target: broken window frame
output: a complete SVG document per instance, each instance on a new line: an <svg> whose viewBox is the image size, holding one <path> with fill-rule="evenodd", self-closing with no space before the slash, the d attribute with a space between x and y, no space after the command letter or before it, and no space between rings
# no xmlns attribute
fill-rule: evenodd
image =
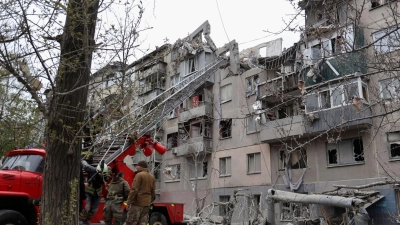
<svg viewBox="0 0 400 225"><path fill-rule="evenodd" d="M307 152L305 148L300 148L300 149L295 151L290 154L291 159L289 160L293 163L292 164L290 168L293 169L302 169L307 168L308 164L308 161ZM286 151L284 150L280 150L278 153L278 170L280 171L284 171L286 166L287 156ZM291 161L294 159L292 158L293 154L296 154L298 161L294 163ZM296 164L298 165L296 168Z"/></svg>
<svg viewBox="0 0 400 225"><path fill-rule="evenodd" d="M254 152L256 153L251 153L246 155L247 157L247 174L256 174L261 173L261 153L259 152Z"/></svg>
<svg viewBox="0 0 400 225"><path fill-rule="evenodd" d="M208 174L208 163L207 161L199 162L194 162L193 160L188 160L189 162L189 179L192 180L199 179L203 179L207 178ZM197 164L197 171L195 171L195 163Z"/></svg>
<svg viewBox="0 0 400 225"><path fill-rule="evenodd" d="M389 159L394 160L400 160L400 131L395 131L391 132L387 132L387 143L388 149ZM392 151L393 153L393 149L394 150L399 152L395 155L397 156L393 156ZM391 146L393 145L397 145L397 147ZM399 137L396 137L397 136Z"/></svg>
<svg viewBox="0 0 400 225"><path fill-rule="evenodd" d="M232 99L232 85L231 83L220 87L220 98L221 104L227 102L231 101Z"/></svg>
<svg viewBox="0 0 400 225"><path fill-rule="evenodd" d="M177 179L172 179L166 178L165 182L171 182L180 181L181 175L181 165L179 164L176 164L172 165L168 165L165 167L171 167L171 175L175 176L176 178Z"/></svg>
<svg viewBox="0 0 400 225"><path fill-rule="evenodd" d="M232 159L229 155L229 157L225 157L219 158L219 171L220 177L229 176L231 176L231 165Z"/></svg>
<svg viewBox="0 0 400 225"><path fill-rule="evenodd" d="M247 199L249 211L249 216L250 218L254 218L258 215L259 211L260 213L262 208L261 201L261 195L259 194L253 194L249 196L248 195Z"/></svg>
<svg viewBox="0 0 400 225"><path fill-rule="evenodd" d="M260 123L261 119L258 120L258 123L255 119L259 115L247 115L246 120L246 134L251 134L256 133L260 131Z"/></svg>
<svg viewBox="0 0 400 225"><path fill-rule="evenodd" d="M395 101L399 101L400 99L400 79L398 78L390 78L382 80L379 81L380 91L381 95L380 93L381 100L382 99L389 102ZM387 92L387 94L384 93Z"/></svg>
<svg viewBox="0 0 400 225"><path fill-rule="evenodd" d="M349 9L347 1L342 1L336 5L337 13L337 20L339 24L346 24L346 23L348 19L348 13Z"/></svg>
<svg viewBox="0 0 400 225"><path fill-rule="evenodd" d="M183 109L183 103L181 103L181 104L169 113L169 115L168 119L173 119L178 117L180 113L180 110Z"/></svg>
<svg viewBox="0 0 400 225"><path fill-rule="evenodd" d="M400 30L394 30L397 28L393 27L389 27L376 32L372 34L374 43L375 49L378 54L383 54L394 51L400 49L400 44L398 38L400 35Z"/></svg>
<svg viewBox="0 0 400 225"><path fill-rule="evenodd" d="M176 85L180 82L180 74L176 74L170 77L171 82L170 83L170 87L172 87Z"/></svg>
<svg viewBox="0 0 400 225"><path fill-rule="evenodd" d="M231 138L232 136L232 119L227 119L223 120L220 120L219 125L219 135L220 135L219 139L224 139Z"/></svg>
<svg viewBox="0 0 400 225"><path fill-rule="evenodd" d="M294 221L292 220L296 217L302 217L302 211L301 211L304 207L307 209L309 209L309 204L300 203L286 202L280 202L280 220L281 222L285 222ZM284 213L284 210L288 211L286 212L288 213ZM285 219L285 215L289 215L286 217Z"/></svg>
<svg viewBox="0 0 400 225"><path fill-rule="evenodd" d="M327 163L327 167L331 167L342 166L360 164L365 164L365 157L364 155L365 151L362 137L355 137L353 138L345 139L338 141L334 143L326 143L326 151ZM346 163L345 159L341 159L341 152L344 156L345 151L349 151L351 150L352 152L352 159L354 160L348 161ZM361 141L361 152L359 155L355 150L355 141L358 141L357 140ZM336 150L336 163L331 163L330 158L330 151L334 151L332 150ZM344 142L351 142L351 145L352 149L342 149L341 146L343 147L346 143ZM358 160L356 159L359 158Z"/></svg>
<svg viewBox="0 0 400 225"><path fill-rule="evenodd" d="M167 134L167 150L172 150L174 148L178 147L178 132L174 132L174 133Z"/></svg>
<svg viewBox="0 0 400 225"><path fill-rule="evenodd" d="M108 75L104 77L105 79L103 81L103 88L108 88L115 84L116 75L115 74L112 74Z"/></svg>
<svg viewBox="0 0 400 225"><path fill-rule="evenodd" d="M348 82L337 84L329 85L325 87L321 88L321 90L317 92L313 92L307 95L306 96L306 100L305 109L307 114L310 113L332 109L349 105L353 103L353 96L349 96L349 93L354 90L353 86L357 86L356 93L355 91L356 97L360 97L363 104L369 104L369 96L368 85L359 78L355 78ZM322 96L324 92L329 92L329 96L330 102L329 104L330 108L324 106ZM314 104L313 110L309 110L311 106L306 106L309 104ZM315 96L317 99L317 104L315 107ZM312 97L312 100L307 98Z"/></svg>
<svg viewBox="0 0 400 225"><path fill-rule="evenodd" d="M245 79L246 91L246 96L247 98L251 96L252 95L256 94L258 88L259 82L260 84L260 79L258 74L251 76Z"/></svg>

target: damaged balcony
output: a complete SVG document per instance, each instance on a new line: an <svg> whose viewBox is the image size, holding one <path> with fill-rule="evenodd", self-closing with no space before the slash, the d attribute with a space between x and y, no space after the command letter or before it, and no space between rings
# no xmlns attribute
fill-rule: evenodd
<svg viewBox="0 0 400 225"><path fill-rule="evenodd" d="M211 131L212 125L212 120L205 118L197 118L183 123L178 123L178 134L177 147L175 147L175 154L178 156L186 156L195 153L212 153L212 135Z"/></svg>
<svg viewBox="0 0 400 225"><path fill-rule="evenodd" d="M298 74L294 72L290 72L286 74L283 74L280 76L269 80L260 84L259 83L259 87L261 99L267 102L274 102L278 99L279 99L282 94L291 95L296 95L300 94L300 90L298 88Z"/></svg>
<svg viewBox="0 0 400 225"><path fill-rule="evenodd" d="M198 117L205 116L212 117L213 109L212 104L211 102L199 101L198 101L196 106L189 110L183 109L182 110L179 114L179 122L182 122L190 120Z"/></svg>
<svg viewBox="0 0 400 225"><path fill-rule="evenodd" d="M211 118L213 114L213 108L212 99L213 95L212 92L206 89L202 89L200 88L198 92L189 98L184 102L184 108L181 108L179 114L179 122L185 122L193 119L199 117L207 116L207 117Z"/></svg>
<svg viewBox="0 0 400 225"><path fill-rule="evenodd" d="M268 118L265 123L261 123L260 130L260 138L262 142L268 143L272 143L280 141L284 141L286 138L290 138L294 136L298 137L304 134L305 130L304 131L303 115L298 115L281 119L268 121ZM261 117L270 117L267 112ZM264 120L264 118L261 119Z"/></svg>
<svg viewBox="0 0 400 225"><path fill-rule="evenodd" d="M306 133L312 133L330 130L333 129L341 129L345 128L350 129L354 128L367 127L372 125L371 114L372 116L371 108L369 104L369 98L368 85L360 78L354 78L352 79L331 84L319 88L319 91L307 94L305 97L305 106L306 114L304 120L306 121L305 126Z"/></svg>
<svg viewBox="0 0 400 225"><path fill-rule="evenodd" d="M166 63L159 61L157 62L152 64L142 69L138 72L139 80L139 93L137 94L142 95L147 94L153 91L157 92L156 95L160 93L165 90L166 69L167 65Z"/></svg>
<svg viewBox="0 0 400 225"><path fill-rule="evenodd" d="M179 156L190 156L191 154L204 153L212 153L212 138L205 137L199 136L200 137L190 138L187 140L179 140L178 147L174 149L176 149L176 155Z"/></svg>
<svg viewBox="0 0 400 225"><path fill-rule="evenodd" d="M311 67L306 68L302 71L300 76L302 81L306 81L305 82L306 87L317 84L322 82L339 78L345 75L349 75L354 74L358 72L364 73L366 72L365 61L362 53L358 52L348 53L345 55L340 56L327 59L325 62L320 61L315 64ZM316 69L317 66L320 69Z"/></svg>

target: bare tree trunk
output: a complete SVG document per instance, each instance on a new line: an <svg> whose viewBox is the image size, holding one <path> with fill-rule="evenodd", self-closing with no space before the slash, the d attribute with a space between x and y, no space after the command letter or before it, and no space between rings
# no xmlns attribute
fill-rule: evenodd
<svg viewBox="0 0 400 225"><path fill-rule="evenodd" d="M56 88L53 101L54 106L50 111L50 117L47 138L48 144L46 164L44 174L43 195L41 211L41 224L78 224L79 177L81 146L81 140L77 136L81 128L85 113L90 72L94 42L95 29L99 4L99 0L71 0L68 4L66 21L61 41L61 54L60 63L56 79Z"/></svg>

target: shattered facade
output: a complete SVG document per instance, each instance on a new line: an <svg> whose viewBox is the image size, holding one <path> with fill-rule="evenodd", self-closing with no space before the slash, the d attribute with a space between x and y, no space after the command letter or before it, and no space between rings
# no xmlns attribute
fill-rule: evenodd
<svg viewBox="0 0 400 225"><path fill-rule="evenodd" d="M398 105L400 83L398 79L381 74L377 76L367 75L373 71L368 65L372 62L367 57L388 49L378 46L357 51L351 51L372 42L378 27L368 14L377 15L384 12L386 2L379 1L379 8L373 0L368 6L372 9L365 11L358 23L350 22L351 13L349 9L353 2L330 1L336 17L330 17L316 9L323 9L325 1L305 0L299 2L306 14L306 25L299 41L289 48L282 50L282 39L274 40L240 51L240 47L234 40L217 49L210 36L210 25L207 21L186 37L158 49L129 66L138 88L134 103L125 103L125 109L134 108L138 102L147 102L163 91L171 89L188 75L202 69L220 57L227 57L227 63L223 65L203 84L155 127L153 132L168 150L165 155L147 159L153 162L157 176L157 199L161 201L185 203L186 214L194 214L196 210L194 189L198 198L205 199L205 205L230 201L236 189L242 189L245 195L241 197L240 204L246 210L234 212L232 224L252 221L255 217L267 215L267 193L270 188L304 194L324 193L346 197L359 197L368 203L365 207L370 218L376 224L394 224L399 215L400 194L398 185L389 184L358 191L343 189L343 192L329 192L336 189L336 185L355 186L388 180L386 171L400 171L400 133L399 112L392 112L389 125L376 129L380 122L375 116L380 113L382 102L387 105L392 100L391 107ZM286 224L302 218L311 221L319 220L321 224L352 224L351 210L341 207L306 204L280 201L274 204L275 224ZM223 216L227 211L226 207L213 207L212 214ZM144 155L137 155L125 161L131 165L143 159ZM385 169L380 168L383 161Z"/></svg>

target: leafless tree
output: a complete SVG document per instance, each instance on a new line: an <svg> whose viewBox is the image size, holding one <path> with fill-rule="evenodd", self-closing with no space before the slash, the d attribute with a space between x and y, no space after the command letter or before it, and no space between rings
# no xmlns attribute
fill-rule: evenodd
<svg viewBox="0 0 400 225"><path fill-rule="evenodd" d="M92 56L96 52L95 63L100 67L117 60L126 65L133 55L134 49L138 45L137 38L141 30L140 22L144 9L141 2L123 1L116 3L112 1L86 1L82 0L60 1L31 1L15 0L0 2L0 21L2 28L2 32L0 36L0 69L10 74L23 85L22 91L28 94L36 104L38 108L47 122L46 132L47 152L44 176L41 216L41 224L78 224L77 196L81 154L81 135L86 123L88 91L92 65ZM100 16L106 12L110 13L114 10L123 10L126 14L114 20L99 22ZM43 86L47 87L48 91L43 94ZM118 38L118 34L123 34L122 38ZM124 66L123 71L128 71Z"/></svg>

